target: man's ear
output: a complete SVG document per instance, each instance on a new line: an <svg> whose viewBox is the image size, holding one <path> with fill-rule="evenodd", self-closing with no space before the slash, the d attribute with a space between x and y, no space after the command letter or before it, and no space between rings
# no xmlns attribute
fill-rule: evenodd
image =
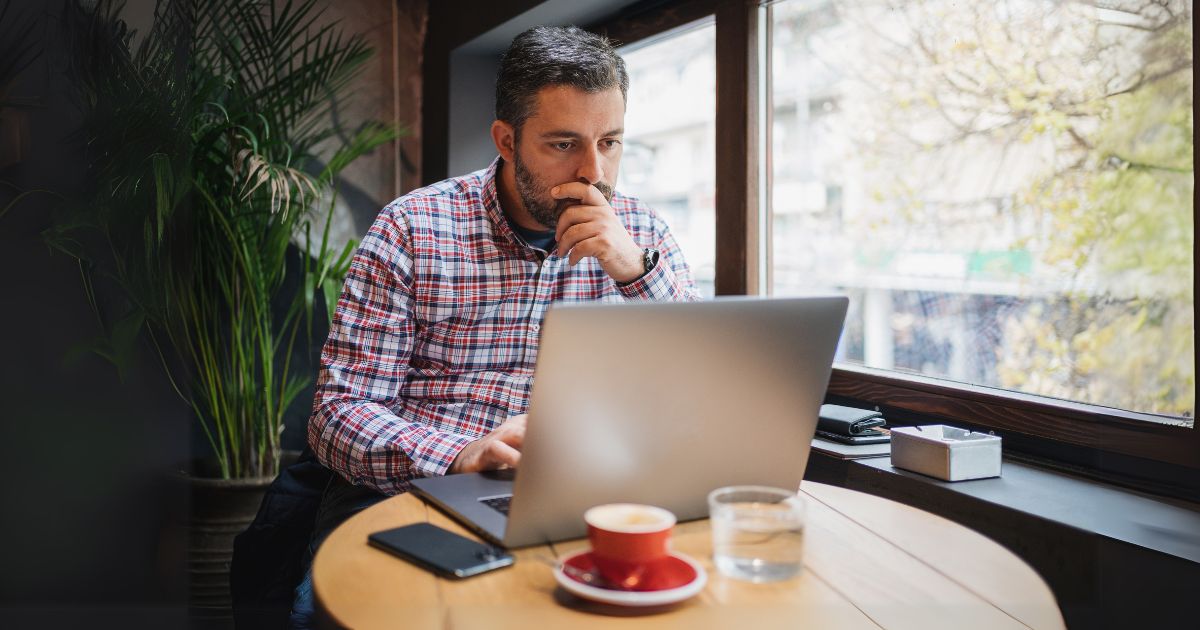
<svg viewBox="0 0 1200 630"><path fill-rule="evenodd" d="M495 120L492 125L491 130L491 135L497 150L502 159L506 162L512 162L515 154L515 131L512 125L502 120Z"/></svg>

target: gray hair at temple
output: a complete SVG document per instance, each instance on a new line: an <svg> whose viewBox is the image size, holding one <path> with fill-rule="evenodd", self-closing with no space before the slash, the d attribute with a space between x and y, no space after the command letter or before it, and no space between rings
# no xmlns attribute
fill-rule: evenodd
<svg viewBox="0 0 1200 630"><path fill-rule="evenodd" d="M587 92L596 92L616 87L620 88L623 99L627 99L629 81L624 62L609 39L572 26L568 27L537 26L526 31L515 37L502 58L496 81L496 118L512 125L518 139L523 124L534 112L536 95L545 86L568 85Z"/></svg>

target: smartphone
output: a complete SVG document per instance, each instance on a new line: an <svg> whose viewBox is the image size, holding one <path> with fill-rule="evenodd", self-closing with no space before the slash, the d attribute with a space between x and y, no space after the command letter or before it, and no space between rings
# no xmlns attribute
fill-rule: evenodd
<svg viewBox="0 0 1200 630"><path fill-rule="evenodd" d="M373 533L367 538L370 545L389 552L444 577L460 579L512 565L515 559L503 549L475 541L428 523L419 523L394 529Z"/></svg>
<svg viewBox="0 0 1200 630"><path fill-rule="evenodd" d="M841 443L853 445L876 444L890 442L890 433L879 429L870 429L854 436L847 436L835 433L817 430L816 435L824 439Z"/></svg>

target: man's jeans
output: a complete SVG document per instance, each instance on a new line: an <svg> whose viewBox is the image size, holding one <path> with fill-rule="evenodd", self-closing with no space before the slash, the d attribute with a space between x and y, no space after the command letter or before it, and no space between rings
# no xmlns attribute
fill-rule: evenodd
<svg viewBox="0 0 1200 630"><path fill-rule="evenodd" d="M315 601L313 593L311 564L317 550L325 538L339 525L352 516L388 497L368 488L352 485L335 473L323 493L312 537L305 555L305 576L296 589L295 598L289 620L289 628L296 630L307 630L314 627Z"/></svg>

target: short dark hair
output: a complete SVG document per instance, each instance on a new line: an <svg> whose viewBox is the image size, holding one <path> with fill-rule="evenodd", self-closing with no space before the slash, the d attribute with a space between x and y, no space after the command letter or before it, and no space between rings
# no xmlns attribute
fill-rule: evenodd
<svg viewBox="0 0 1200 630"><path fill-rule="evenodd" d="M623 99L626 99L629 81L624 62L609 39L572 26L568 27L538 26L525 31L515 38L502 58L496 80L495 105L496 118L513 125L519 135L522 125L533 113L537 93L546 86L567 85L589 92L596 92L619 86Z"/></svg>

